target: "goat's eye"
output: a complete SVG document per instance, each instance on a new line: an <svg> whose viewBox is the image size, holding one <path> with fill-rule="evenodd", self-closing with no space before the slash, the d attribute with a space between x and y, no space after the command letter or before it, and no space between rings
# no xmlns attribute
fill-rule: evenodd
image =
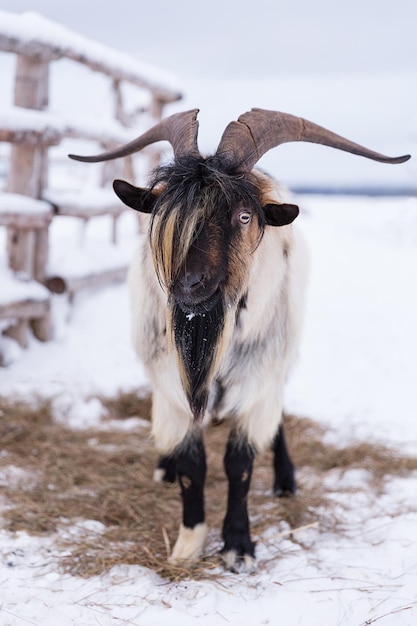
<svg viewBox="0 0 417 626"><path fill-rule="evenodd" d="M252 218L252 216L250 212L246 211L241 211L239 214L238 218L240 223L244 225L249 224Z"/></svg>

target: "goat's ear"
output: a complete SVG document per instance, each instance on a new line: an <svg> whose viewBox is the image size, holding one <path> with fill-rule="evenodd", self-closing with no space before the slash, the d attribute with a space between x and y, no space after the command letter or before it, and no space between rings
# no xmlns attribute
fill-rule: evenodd
<svg viewBox="0 0 417 626"><path fill-rule="evenodd" d="M263 208L265 215L265 220L268 225L275 226L280 226L287 225L293 222L299 213L299 208L297 205L284 203L282 204L266 204Z"/></svg>
<svg viewBox="0 0 417 626"><path fill-rule="evenodd" d="M156 195L152 193L149 189L145 189L136 187L123 180L114 180L113 184L113 188L116 194L124 204L142 213L151 213L156 199Z"/></svg>

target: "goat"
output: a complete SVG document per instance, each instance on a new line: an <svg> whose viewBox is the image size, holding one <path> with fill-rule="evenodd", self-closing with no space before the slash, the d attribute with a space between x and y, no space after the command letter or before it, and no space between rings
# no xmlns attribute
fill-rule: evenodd
<svg viewBox="0 0 417 626"><path fill-rule="evenodd" d="M126 156L162 139L172 144L175 162L157 169L147 190L120 180L114 181L114 191L125 204L149 216L149 235L134 258L128 277L132 301L134 345L148 372L153 391L152 434L162 454L155 476L172 483L178 477L184 510L179 535L169 560L174 563L191 562L202 554L207 533L204 508L204 485L207 470L202 428L212 419L229 419L232 423L223 464L229 483L227 509L222 531L224 559L227 569L252 568L255 562L255 546L251 538L247 502L255 454L272 445L274 453L274 493L280 495L295 492L294 468L287 450L281 418L284 382L297 350L302 320L307 267L305 246L292 224L299 212L298 206L285 201L276 181L254 166L264 153L285 142L302 141L321 144L386 163L403 163L409 156L390 158L367 149L306 120L279 112L252 109L227 126L214 156L201 157L197 143L197 110L178 113L167 118L130 143L113 151L91 157L70 156L82 161L95 162Z"/></svg>

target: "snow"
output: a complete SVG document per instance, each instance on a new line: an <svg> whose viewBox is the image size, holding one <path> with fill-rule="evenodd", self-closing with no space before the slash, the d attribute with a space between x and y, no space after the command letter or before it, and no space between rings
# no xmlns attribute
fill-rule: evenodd
<svg viewBox="0 0 417 626"><path fill-rule="evenodd" d="M408 442L417 452L417 432L409 418L417 409L417 394L415 390L415 372L411 356L417 352L417 300L415 286L417 282L417 202L416 198L386 199L352 199L328 197L306 197L302 202L306 215L303 224L312 252L312 268L311 291L317 295L309 298L307 320L303 344L304 356L300 359L298 376L303 378L302 394L298 386L290 392L296 412L307 415L311 412L332 425L336 412L347 430L356 428L359 436L376 434L394 441ZM317 393L319 381L315 375L318 361L328 374L319 373L321 382L328 377L331 382L322 393ZM361 407L361 424L355 419L359 399Z"/></svg>
<svg viewBox="0 0 417 626"><path fill-rule="evenodd" d="M0 214L8 213L35 214L42 214L49 213L51 209L50 205L46 202L34 199L24 195L1 192L0 195Z"/></svg>
<svg viewBox="0 0 417 626"><path fill-rule="evenodd" d="M268 545L279 546L280 558L252 576L225 574L217 581L168 583L146 569L131 566L114 568L105 576L84 580L59 573L60 554L50 540L0 532L2 599L0 610L4 626L19 626L25 623L70 626L82 624L194 624L211 625L215 621L241 625L274 624L278 618L287 625L324 623L357 626L377 617L384 626L414 625L417 615L417 565L416 512L393 517L389 514L402 504L415 502L417 478L393 479L379 500L352 501L349 517L351 539L340 539L314 528L302 531L307 550L285 537L274 538L274 530L257 544L260 561L268 557ZM300 224L311 249L312 267L305 332L300 358L287 389L287 409L329 424L339 440L361 437L380 439L417 453L415 372L417 301L414 288L417 283L417 200L299 197L302 213ZM137 362L130 345L128 299L125 284L78 296L71 308L62 296L54 298L56 340L44 345L31 338L30 348L0 373L0 395L40 393L54 397L55 415L77 429L99 424L103 407L91 396L135 388L146 380L141 364ZM343 479L353 484L362 478L353 472Z"/></svg>
<svg viewBox="0 0 417 626"><path fill-rule="evenodd" d="M54 142L66 136L79 137L98 140L104 142L117 142L121 143L129 141L132 133L115 121L106 119L82 117L78 116L75 124L73 118L61 116L47 111L30 110L19 107L11 107L0 110L0 128L9 129L17 133L33 132L42 133L44 140Z"/></svg>
<svg viewBox="0 0 417 626"><path fill-rule="evenodd" d="M265 563L271 545L281 556L250 575L222 574L217 581L167 582L143 567L116 567L105 575L85 580L62 573L59 566L63 554L56 548L54 537L42 538L0 530L0 622L2 626L47 626L116 625L153 626L157 624L211 626L216 623L257 626L262 624L363 626L376 622L382 626L415 625L417 621L417 512L391 516L401 506L415 507L417 475L407 479L393 478L378 499L365 495L349 502L349 538L338 538L314 526L300 531L304 547L272 529L258 540L258 559ZM417 454L417 402L415 364L417 349L417 198L383 199L303 196L298 198L302 214L297 220L309 244L312 265L304 334L299 360L287 387L286 409L329 425L329 437L339 440L377 439ZM55 340L44 344L31 337L28 350L9 350L8 367L0 369L0 394L7 397L44 395L52 398L56 418L78 429L101 424L102 406L95 396L133 389L146 382L146 376L131 347L128 294L124 284L89 293L81 292L70 305L65 296L52 296ZM342 134L372 139L371 148L402 153L412 148L416 138L404 131L414 127L416 84L409 75L354 80L341 79L335 84L309 80L246 81L197 81L189 85L187 100L181 107L200 106L201 146L213 148L227 123L252 106L287 110L335 128L337 113L342 107L346 128ZM270 153L264 165L290 182L295 170L306 179L333 177L391 182L415 176L414 164L392 168L343 155L316 158L318 147L308 147L308 159L300 156L300 145ZM86 267L81 257L79 220L57 217L51 226L51 262L63 267L70 249L77 252L73 268ZM107 263L109 247L103 244L110 231L110 221L99 217L86 226L82 248L97 264ZM63 29L57 34L39 17L24 15L20 21L23 36L57 37L59 45L87 45ZM133 214L120 218L125 261L139 241ZM15 285L3 269L0 278L0 297L10 299ZM71 532L101 533L100 525L89 520L72 527ZM342 480L354 485L364 479L359 471L351 471ZM18 468L10 468L0 481L20 479ZM378 101L387 103L373 114L372 88ZM351 111L350 91L358 96L358 110ZM0 12L3 33L10 24ZM144 427L133 420L124 427ZM117 54L108 62L122 63ZM65 179L75 185L70 170ZM398 138L397 123L405 133ZM0 256L6 247L0 238ZM410 98L404 98L406 85Z"/></svg>
<svg viewBox="0 0 417 626"><path fill-rule="evenodd" d="M20 301L24 299L37 300L44 300L49 298L49 291L37 282L28 280L16 279L15 275L5 268L0 266L0 282L1 286L0 293L0 305Z"/></svg>
<svg viewBox="0 0 417 626"><path fill-rule="evenodd" d="M137 78L141 77L156 88L166 89L170 88L175 91L179 91L178 83L176 77L171 73L141 62L136 58L125 53L118 51L80 35L57 23L52 21L37 13L32 11L21 14L11 13L4 11L0 11L0 34L12 40L18 40L24 44L31 44L38 43L42 46L47 46L55 57L76 55L78 57L84 57L87 61L100 65L104 64L116 71L131 75Z"/></svg>

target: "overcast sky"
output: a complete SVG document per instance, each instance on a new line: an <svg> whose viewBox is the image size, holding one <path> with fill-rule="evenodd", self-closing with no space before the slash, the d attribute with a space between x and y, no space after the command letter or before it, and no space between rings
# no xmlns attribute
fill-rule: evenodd
<svg viewBox="0 0 417 626"><path fill-rule="evenodd" d="M394 154L414 151L417 108L417 0L209 0L199 3L191 0L70 0L0 0L0 10L16 12L36 11L76 32L113 48L128 52L140 60L171 71L176 75L185 97L177 107L201 108L199 140L204 151L213 150L227 122L253 106L283 110L305 117L377 150ZM364 178L394 182L416 174L412 166L384 169L379 164L335 156L333 151L315 149L313 159L310 145L299 145L268 153L264 165L286 182L301 171L304 180L331 180L333 167L339 180ZM62 112L63 103L71 105L71 113L98 105L100 115L105 103L109 104L108 91L98 93L90 78L86 89L73 91L61 70L51 82L51 107ZM5 74L2 85L11 99L12 83L7 87ZM90 107L87 97L96 98ZM12 81L13 73L9 67L8 74Z"/></svg>
<svg viewBox="0 0 417 626"><path fill-rule="evenodd" d="M89 0L0 0L0 9L14 12L37 11L69 28L108 45L122 49L140 57L142 61L156 64L175 72L180 76L221 77L275 77L281 75L320 75L369 73L417 69L417 0L353 0L342 2L331 0L211 0L203 2L188 0L118 0L113 2Z"/></svg>

